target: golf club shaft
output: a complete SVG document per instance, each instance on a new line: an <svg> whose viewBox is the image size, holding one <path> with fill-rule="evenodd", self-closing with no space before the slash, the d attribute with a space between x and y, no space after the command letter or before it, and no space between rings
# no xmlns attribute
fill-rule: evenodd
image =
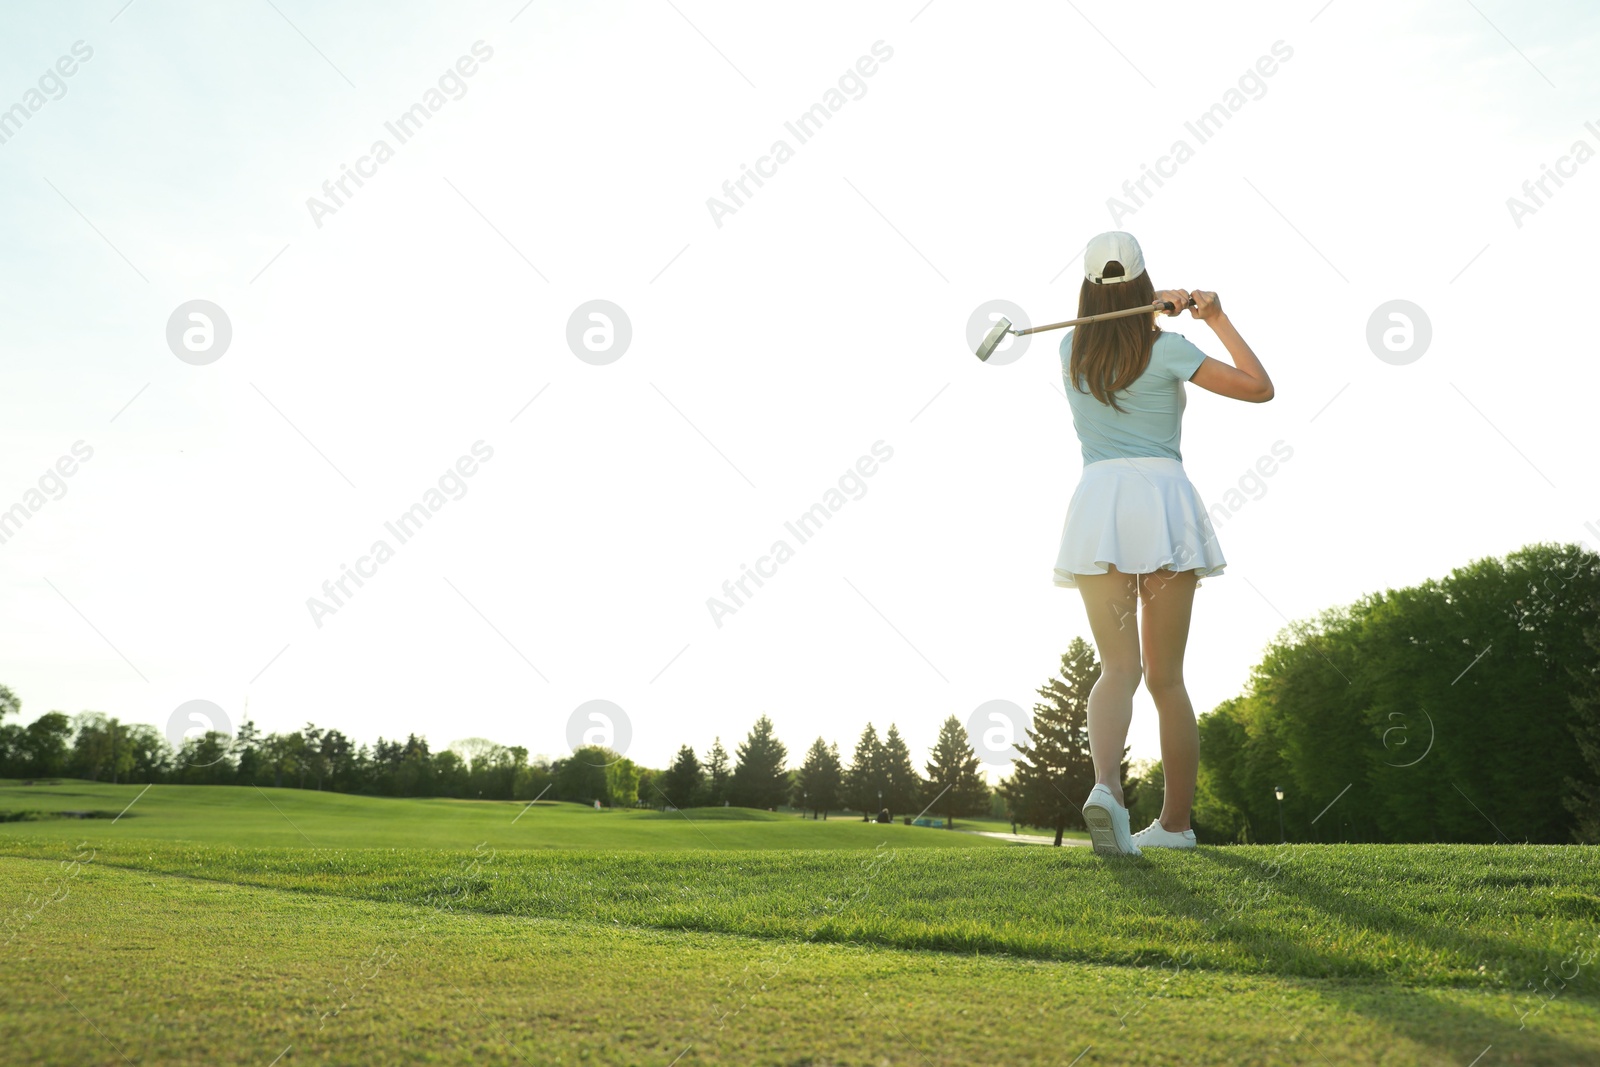
<svg viewBox="0 0 1600 1067"><path fill-rule="evenodd" d="M1018 336L1083 324L1141 314L1165 312L1169 314L1175 312L1171 301L1163 301L1158 303L1099 314L1058 323L1011 331ZM1195 306L1192 298L1186 306L1190 308Z"/></svg>

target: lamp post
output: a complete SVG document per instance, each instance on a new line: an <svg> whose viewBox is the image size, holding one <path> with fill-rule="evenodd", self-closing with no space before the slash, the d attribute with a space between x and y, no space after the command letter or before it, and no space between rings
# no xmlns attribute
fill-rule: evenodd
<svg viewBox="0 0 1600 1067"><path fill-rule="evenodd" d="M881 813L883 807L882 803L883 795L881 788L877 792L878 801L880 806L879 813L874 813L874 820L876 820L878 814Z"/></svg>
<svg viewBox="0 0 1600 1067"><path fill-rule="evenodd" d="M802 818L804 818L804 813L808 806L807 802L808 792L803 789L802 796Z"/></svg>
<svg viewBox="0 0 1600 1067"><path fill-rule="evenodd" d="M1278 810L1280 826L1280 843L1286 842L1286 836L1284 830L1284 825L1282 803L1284 796L1284 788L1280 785L1274 787L1274 791L1278 804Z"/></svg>

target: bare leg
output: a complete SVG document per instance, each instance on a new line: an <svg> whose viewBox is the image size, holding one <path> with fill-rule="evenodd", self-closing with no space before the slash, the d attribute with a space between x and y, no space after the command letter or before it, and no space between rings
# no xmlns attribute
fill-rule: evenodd
<svg viewBox="0 0 1600 1067"><path fill-rule="evenodd" d="M1147 688L1157 708L1160 722L1160 738L1165 788L1160 824L1168 831L1177 832L1189 829L1199 760L1199 737L1193 709L1183 678L1183 664L1197 579L1194 570L1175 572L1165 570L1142 576L1140 595L1143 617L1140 626Z"/></svg>
<svg viewBox="0 0 1600 1067"><path fill-rule="evenodd" d="M1141 678L1137 609L1138 599L1135 575L1119 572L1113 567L1107 575L1079 574L1074 577L1082 595L1103 671L1089 694L1087 714L1089 741L1098 784L1105 784L1119 803L1125 804L1121 779L1121 764L1132 715L1132 699Z"/></svg>

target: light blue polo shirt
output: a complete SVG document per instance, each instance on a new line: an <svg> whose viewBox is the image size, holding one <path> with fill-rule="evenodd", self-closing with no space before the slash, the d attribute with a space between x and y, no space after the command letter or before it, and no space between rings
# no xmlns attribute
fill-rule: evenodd
<svg viewBox="0 0 1600 1067"><path fill-rule="evenodd" d="M1180 461L1181 418L1186 404L1184 384L1199 368L1206 355L1182 335L1163 330L1154 341L1149 365L1141 376L1115 396L1121 412L1096 399L1085 383L1081 390L1074 388L1069 371L1073 330L1066 331L1059 348L1064 385L1085 464L1108 459L1128 457L1165 457Z"/></svg>

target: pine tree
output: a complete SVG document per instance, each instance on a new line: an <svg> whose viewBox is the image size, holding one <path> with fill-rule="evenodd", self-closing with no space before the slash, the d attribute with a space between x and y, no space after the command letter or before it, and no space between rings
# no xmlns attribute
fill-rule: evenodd
<svg viewBox="0 0 1600 1067"><path fill-rule="evenodd" d="M908 748L895 725L891 723L882 748L883 804L893 815L917 810L922 783L912 763Z"/></svg>
<svg viewBox="0 0 1600 1067"><path fill-rule="evenodd" d="M815 819L819 814L825 820L828 812L840 804L843 773L836 745L828 746L819 736L811 747L796 777L791 793L791 803L794 807L811 811Z"/></svg>
<svg viewBox="0 0 1600 1067"><path fill-rule="evenodd" d="M259 748L261 737L260 733L253 721L247 718L241 724L232 741L232 750L237 758L237 779L240 784L255 784L257 772L261 762L261 756Z"/></svg>
<svg viewBox="0 0 1600 1067"><path fill-rule="evenodd" d="M953 829L955 817L982 814L989 808L990 792L979 771L979 760L971 744L965 728L957 717L953 715L945 719L926 767L928 776L923 788L925 805L946 816L946 828Z"/></svg>
<svg viewBox="0 0 1600 1067"><path fill-rule="evenodd" d="M1026 740L1017 742L1018 759L1006 784L1007 797L1020 824L1055 829L1055 845L1061 845L1065 828L1083 826L1080 803L1094 787L1095 775L1088 741L1087 712L1089 693L1102 672L1092 647L1076 636L1061 660L1060 676L1049 679L1037 693L1045 699L1034 706L1032 727L1026 730Z"/></svg>
<svg viewBox="0 0 1600 1067"><path fill-rule="evenodd" d="M652 800L663 799L664 803L681 809L693 805L702 794L704 773L692 747L683 744L668 770L656 779L652 790L656 795L648 798Z"/></svg>
<svg viewBox="0 0 1600 1067"><path fill-rule="evenodd" d="M758 719L744 742L736 748L738 761L733 771L729 785L731 802L735 805L763 809L775 809L784 802L789 784L786 769L787 749L775 736L772 721L764 713Z"/></svg>
<svg viewBox="0 0 1600 1067"><path fill-rule="evenodd" d="M844 769L842 759L836 742L829 742L827 765L831 770L834 805L842 807L844 803ZM823 809L821 814L825 821L828 816L828 809Z"/></svg>
<svg viewBox="0 0 1600 1067"><path fill-rule="evenodd" d="M704 804L708 806L722 806L728 799L728 791L731 777L729 757L718 736L714 740L705 768Z"/></svg>
<svg viewBox="0 0 1600 1067"><path fill-rule="evenodd" d="M869 722L857 743L851 765L845 775L845 802L848 806L859 809L863 814L863 821L870 821L876 814L881 804L879 797L883 787L882 760L882 745L873 726Z"/></svg>

